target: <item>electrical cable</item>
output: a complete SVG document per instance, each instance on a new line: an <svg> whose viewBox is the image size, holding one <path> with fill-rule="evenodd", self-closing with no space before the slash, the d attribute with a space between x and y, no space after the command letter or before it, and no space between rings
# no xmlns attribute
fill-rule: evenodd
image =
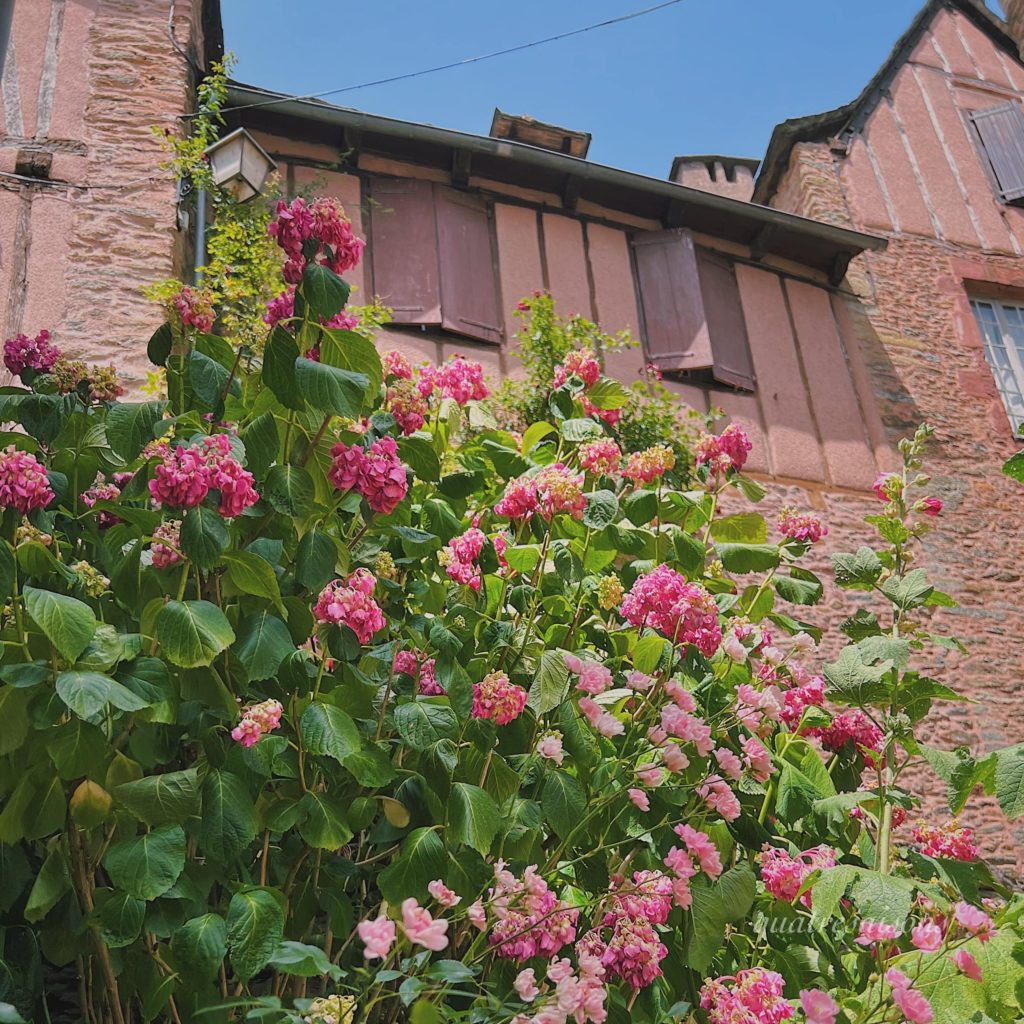
<svg viewBox="0 0 1024 1024"><path fill-rule="evenodd" d="M684 0L665 0L658 4L613 18L523 44L441 65L354 85L345 86L310 94L285 95L271 99L221 108L221 113L266 107L286 102L312 100L380 85L389 84L472 64L525 50L585 33L593 30L626 22L679 4ZM196 113L182 115L185 120L195 117Z"/></svg>

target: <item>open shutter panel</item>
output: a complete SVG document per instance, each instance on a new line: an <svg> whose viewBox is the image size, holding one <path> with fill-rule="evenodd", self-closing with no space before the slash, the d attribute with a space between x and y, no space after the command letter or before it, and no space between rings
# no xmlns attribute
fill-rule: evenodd
<svg viewBox="0 0 1024 1024"><path fill-rule="evenodd" d="M998 185L1002 198L1008 202L1024 198L1024 111L1019 103L1015 101L989 109L973 112L970 116L974 124Z"/></svg>
<svg viewBox="0 0 1024 1024"><path fill-rule="evenodd" d="M502 336L489 215L486 203L478 197L435 185L438 240L441 272L441 322L443 327L456 333L489 342L500 343Z"/></svg>
<svg viewBox="0 0 1024 1024"><path fill-rule="evenodd" d="M432 183L416 180L374 179L371 184L371 257L374 293L392 310L394 323L434 325L441 323L440 280Z"/></svg>
<svg viewBox="0 0 1024 1024"><path fill-rule="evenodd" d="M754 376L740 296L732 261L718 253L700 249L696 253L702 295L713 352L713 376L717 381L746 390L754 390Z"/></svg>
<svg viewBox="0 0 1024 1024"><path fill-rule="evenodd" d="M647 356L658 368L668 371L688 370L711 367L713 363L710 338L704 312L694 246L689 232L683 229L638 233L633 239L637 277L640 294Z"/></svg>

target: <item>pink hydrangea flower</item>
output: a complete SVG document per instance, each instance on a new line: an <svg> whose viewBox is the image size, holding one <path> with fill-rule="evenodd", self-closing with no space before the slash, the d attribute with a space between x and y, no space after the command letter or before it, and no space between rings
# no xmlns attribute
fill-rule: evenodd
<svg viewBox="0 0 1024 1024"><path fill-rule="evenodd" d="M557 389L565 383L569 376L575 375L582 380L585 388L593 386L601 376L600 364L590 349L582 349L569 352L563 362L555 367L552 386Z"/></svg>
<svg viewBox="0 0 1024 1024"><path fill-rule="evenodd" d="M392 669L396 672L411 676L417 684L417 693L422 696L443 696L447 693L437 682L435 676L435 659L431 658L423 659L421 655L416 652L407 650L398 650L395 655Z"/></svg>
<svg viewBox="0 0 1024 1024"><path fill-rule="evenodd" d="M675 454L670 448L664 445L659 445L647 449L643 451L630 454L622 475L633 481L637 486L644 483L650 483L659 478L674 467L676 459Z"/></svg>
<svg viewBox="0 0 1024 1024"><path fill-rule="evenodd" d="M406 470L397 454L397 444L392 437L384 437L373 442L363 461L360 472L359 489L373 510L383 514L390 514L408 493L408 483Z"/></svg>
<svg viewBox="0 0 1024 1024"><path fill-rule="evenodd" d="M860 925L859 933L854 942L865 947L898 939L900 933L899 929L886 923L863 920Z"/></svg>
<svg viewBox="0 0 1024 1024"><path fill-rule="evenodd" d="M980 982L983 980L982 971L977 961L973 955L965 949L961 948L952 954L951 958L958 970L973 980Z"/></svg>
<svg viewBox="0 0 1024 1024"><path fill-rule="evenodd" d="M723 868L718 850L709 836L705 833L686 824L681 824L674 827L674 831L683 841L688 851L699 863L700 868L710 879L715 880L721 875Z"/></svg>
<svg viewBox="0 0 1024 1024"><path fill-rule="evenodd" d="M526 1002L533 1002L539 994L540 990L536 983L535 972L531 967L520 972L514 980L513 986L520 999Z"/></svg>
<svg viewBox="0 0 1024 1024"><path fill-rule="evenodd" d="M579 449L579 461L581 468L597 475L611 475L618 472L621 462L622 454L616 442L610 439L603 439L581 445Z"/></svg>
<svg viewBox="0 0 1024 1024"><path fill-rule="evenodd" d="M339 443L331 449L332 462L327 474L328 479L335 488L340 491L346 491L356 487L360 480L365 459L364 449L358 444L349 446Z"/></svg>
<svg viewBox="0 0 1024 1024"><path fill-rule="evenodd" d="M94 483L79 496L83 505L89 508L93 507L97 501L117 502L121 494L121 488L114 482L104 481L102 474L98 473ZM113 512L102 510L97 513L97 526L101 529L105 529L124 521Z"/></svg>
<svg viewBox="0 0 1024 1024"><path fill-rule="evenodd" d="M153 532L153 541L151 546L152 562L154 568L163 569L178 563L183 559L180 550L180 534L181 522L176 520L162 522Z"/></svg>
<svg viewBox="0 0 1024 1024"><path fill-rule="evenodd" d="M575 519L581 519L586 508L586 499L582 489L584 481L584 474L575 474L560 462L541 469L533 478L540 510L543 517L550 521L556 514L566 514Z"/></svg>
<svg viewBox="0 0 1024 1024"><path fill-rule="evenodd" d="M819 676L812 676L805 684L787 689L783 697L784 703L780 716L783 721L792 728L799 722L806 708L813 706L822 707L825 702L825 683L823 678Z"/></svg>
<svg viewBox="0 0 1024 1024"><path fill-rule="evenodd" d="M495 885L488 891L489 905L496 922L487 937L499 957L525 961L537 956L552 958L567 944L574 941L579 910L558 899L534 865L529 866L520 879L507 870L504 861L499 860L495 866Z"/></svg>
<svg viewBox="0 0 1024 1024"><path fill-rule="evenodd" d="M742 810L741 804L730 786L719 775L710 775L702 786L697 787L697 793L705 802L709 809L716 812L726 821L732 821L739 817Z"/></svg>
<svg viewBox="0 0 1024 1024"><path fill-rule="evenodd" d="M774 765L770 753L756 737L750 736L741 741L744 754L744 761L754 779L762 783L768 780L774 770Z"/></svg>
<svg viewBox="0 0 1024 1024"><path fill-rule="evenodd" d="M433 393L435 389L439 390L442 398L452 398L462 407L470 401L478 401L487 398L491 393L484 381L484 373L482 365L478 362L469 361L460 355L455 355L440 367L424 367L420 372L419 389L425 397Z"/></svg>
<svg viewBox="0 0 1024 1024"><path fill-rule="evenodd" d="M382 914L375 919L358 922L357 933L364 945L364 955L367 960L378 959L382 960L387 957L396 938L396 924Z"/></svg>
<svg viewBox="0 0 1024 1024"><path fill-rule="evenodd" d="M206 333L211 331L214 323L215 315L211 293L207 290L198 290L185 285L171 300L184 325L192 327L201 332Z"/></svg>
<svg viewBox="0 0 1024 1024"><path fill-rule="evenodd" d="M605 926L613 929L606 943L597 929L589 933L581 940L578 948L599 957L608 978L620 978L635 990L647 987L663 974L659 964L668 953L667 947L660 941L654 927L646 918L619 913L610 914L611 923L606 919Z"/></svg>
<svg viewBox="0 0 1024 1024"><path fill-rule="evenodd" d="M793 856L783 849L772 847L766 843L758 857L761 868L761 877L767 892L776 899L791 903L795 900L805 882L814 871L834 867L836 851L827 845L820 845ZM800 894L800 902L808 908L812 906L812 893L808 891Z"/></svg>
<svg viewBox="0 0 1024 1024"><path fill-rule="evenodd" d="M36 509L44 508L55 498L44 466L30 453L19 450L10 445L0 453L0 507L14 509L24 516Z"/></svg>
<svg viewBox="0 0 1024 1024"><path fill-rule="evenodd" d="M836 714L828 727L816 727L805 730L804 735L817 737L827 751L840 752L849 741L864 758L869 767L874 766L882 750L884 737L882 731L859 709L855 708Z"/></svg>
<svg viewBox="0 0 1024 1024"><path fill-rule="evenodd" d="M368 644L372 637L386 626L386 619L372 596L376 583L375 579L366 569L359 569L345 580L336 580L326 586L319 595L313 613L318 622L346 626L352 630L361 646Z"/></svg>
<svg viewBox="0 0 1024 1024"><path fill-rule="evenodd" d="M717 472L731 468L737 470L742 469L753 446L744 429L739 424L730 424L719 436L705 435L696 444L695 459L697 467L706 464Z"/></svg>
<svg viewBox="0 0 1024 1024"><path fill-rule="evenodd" d="M477 563L486 541L486 535L474 525L463 534L449 541L439 556L439 561L445 568L448 577L479 592L482 581L480 568Z"/></svg>
<svg viewBox="0 0 1024 1024"><path fill-rule="evenodd" d="M502 672L489 673L480 683L473 684L473 697L472 716L476 718L493 719L497 725L506 725L518 718L525 708L528 696L527 690L510 682L508 676Z"/></svg>
<svg viewBox="0 0 1024 1024"><path fill-rule="evenodd" d="M162 463L156 466L153 479L149 480L149 490L157 505L181 509L194 508L201 504L212 490L220 493L219 513L226 518L236 517L260 498L253 486L254 477L233 458L230 442L226 434L215 434L188 448L179 445L172 451L164 451Z"/></svg>
<svg viewBox="0 0 1024 1024"><path fill-rule="evenodd" d="M554 732L545 735L540 738L535 749L538 755L560 766L563 762L565 754L563 747L563 741L560 733Z"/></svg>
<svg viewBox="0 0 1024 1024"><path fill-rule="evenodd" d="M231 738L245 747L252 747L257 743L263 734L276 730L279 726L283 708L279 701L270 699L246 708L243 712L240 722L231 732Z"/></svg>
<svg viewBox="0 0 1024 1024"><path fill-rule="evenodd" d="M530 519L539 508L539 504L535 482L532 477L522 476L509 481L502 498L495 504L494 511L497 515L516 521L524 521Z"/></svg>
<svg viewBox="0 0 1024 1024"><path fill-rule="evenodd" d="M713 753L719 767L725 776L739 782L742 776L743 764L739 757L732 751L727 748L718 748Z"/></svg>
<svg viewBox="0 0 1024 1024"><path fill-rule="evenodd" d="M386 406L394 417L404 435L410 435L423 428L429 410L425 400L416 388L408 381L400 379L386 389Z"/></svg>
<svg viewBox="0 0 1024 1024"><path fill-rule="evenodd" d="M282 321L291 319L294 315L295 285L291 284L282 294L266 303L266 310L262 319L272 328ZM330 329L345 330L353 330L359 326L360 320L358 316L342 310L328 318L320 318L320 324ZM306 357L315 362L320 362L319 346L315 346L305 353ZM291 325L285 325L288 330L295 330Z"/></svg>
<svg viewBox="0 0 1024 1024"><path fill-rule="evenodd" d="M353 235L350 221L345 217L343 207L334 198L318 198L311 204L301 197L287 204L283 201L278 202L276 217L268 226L268 232L288 256L283 271L285 280L293 284L300 283L307 262L303 252L304 244L311 239L319 243L312 261L320 262L336 274L341 274L358 265L365 243Z"/></svg>
<svg viewBox="0 0 1024 1024"><path fill-rule="evenodd" d="M800 990L800 997L801 1007L806 1015L808 1024L835 1024L840 1007L828 993L820 990Z"/></svg>
<svg viewBox="0 0 1024 1024"><path fill-rule="evenodd" d="M5 367L14 375L18 377L26 368L41 373L48 373L61 356L61 351L50 343L51 333L44 328L32 340L26 334L18 334L14 338L6 339L3 344L3 359Z"/></svg>
<svg viewBox="0 0 1024 1024"><path fill-rule="evenodd" d="M413 377L412 367L407 357L397 350L389 350L383 354L382 360L385 376L411 381Z"/></svg>
<svg viewBox="0 0 1024 1024"><path fill-rule="evenodd" d="M787 507L782 509L779 515L779 525L781 533L786 538L806 543L815 543L828 533L828 529L817 516L809 513L800 513L794 509Z"/></svg>
<svg viewBox="0 0 1024 1024"><path fill-rule="evenodd" d="M973 832L970 828L960 827L953 820L941 825L931 826L920 821L913 829L913 838L919 849L926 856L951 859L968 862L976 860L979 855L979 849L973 840Z"/></svg>
<svg viewBox="0 0 1024 1024"><path fill-rule="evenodd" d="M693 644L707 657L711 657L721 643L722 635L718 617L718 608L709 592L698 583L690 583L679 573L665 565L660 565L646 575L638 578L622 602L621 611L626 620L638 629L648 625L673 641Z"/></svg>
<svg viewBox="0 0 1024 1024"><path fill-rule="evenodd" d="M411 942L436 952L444 949L448 944L447 930L449 925L447 920L433 918L429 912L420 906L415 898L409 897L401 903L403 929Z"/></svg>
<svg viewBox="0 0 1024 1024"><path fill-rule="evenodd" d="M700 992L700 1006L708 1012L709 1024L777 1024L794 1016L794 1008L784 997L784 979L776 972L760 968L752 968L738 972L735 976L726 976L706 981Z"/></svg>
<svg viewBox="0 0 1024 1024"><path fill-rule="evenodd" d="M449 908L456 906L461 902L461 897L445 885L441 879L436 879L428 883L427 889L430 895L444 907Z"/></svg>

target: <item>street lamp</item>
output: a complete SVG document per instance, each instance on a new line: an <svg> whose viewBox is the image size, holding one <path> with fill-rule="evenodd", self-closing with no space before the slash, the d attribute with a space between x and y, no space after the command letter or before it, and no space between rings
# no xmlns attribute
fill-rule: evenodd
<svg viewBox="0 0 1024 1024"><path fill-rule="evenodd" d="M203 151L210 167L212 182L229 193L239 202L245 202L260 194L270 173L276 168L276 163L243 127L212 143ZM194 279L197 286L202 284L202 267L205 261L206 203L206 189L200 186L196 194L195 255Z"/></svg>

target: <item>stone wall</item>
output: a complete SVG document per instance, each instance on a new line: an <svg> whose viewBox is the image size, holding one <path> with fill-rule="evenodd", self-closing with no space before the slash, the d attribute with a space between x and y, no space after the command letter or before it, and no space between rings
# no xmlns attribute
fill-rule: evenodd
<svg viewBox="0 0 1024 1024"><path fill-rule="evenodd" d="M132 385L145 378L145 343L160 319L159 311L139 296L141 286L180 271L185 240L176 227L175 186L168 174L158 168L162 151L152 128L180 131L180 115L191 109L196 66L205 54L202 26L203 0L177 0L176 5L144 0L32 0L16 4L0 98L0 327L3 336L49 328L66 351L90 361L115 363ZM174 43L168 33L168 13L173 10Z"/></svg>

